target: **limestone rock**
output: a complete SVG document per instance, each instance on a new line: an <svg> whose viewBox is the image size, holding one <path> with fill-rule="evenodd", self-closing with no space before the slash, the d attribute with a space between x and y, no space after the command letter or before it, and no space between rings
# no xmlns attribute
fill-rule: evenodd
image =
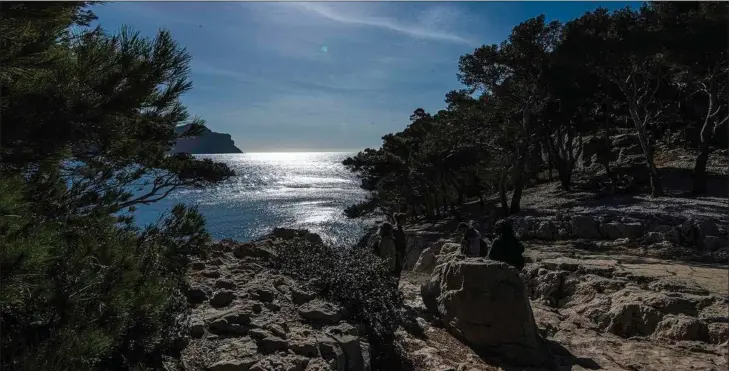
<svg viewBox="0 0 729 371"><path fill-rule="evenodd" d="M477 348L482 349L512 363L527 366L543 366L551 364L552 360L545 342L539 335L525 288L516 271L507 264L479 259L454 259L436 268L428 285L435 286L435 281L439 283L437 288L422 290L424 294L423 300L432 307L433 296L437 293L437 310L445 324L455 333Z"/></svg>
<svg viewBox="0 0 729 371"><path fill-rule="evenodd" d="M254 328L249 330L248 335L255 340L258 341L262 340L262 339L270 336L269 332L263 329L259 328Z"/></svg>
<svg viewBox="0 0 729 371"><path fill-rule="evenodd" d="M683 315L667 315L658 325L653 335L654 337L675 340L704 341L708 339L709 332L707 326L696 318Z"/></svg>
<svg viewBox="0 0 729 371"><path fill-rule="evenodd" d="M721 344L726 342L729 338L729 323L711 323L707 325L709 341L715 344Z"/></svg>
<svg viewBox="0 0 729 371"><path fill-rule="evenodd" d="M293 340L289 342L289 347L294 353L305 356L310 357L314 357L318 356L318 352L317 341L315 338L308 338L306 339L299 339Z"/></svg>
<svg viewBox="0 0 729 371"><path fill-rule="evenodd" d="M277 354L278 355L269 355L259 361L250 367L249 371L304 371L310 361L307 358L291 355L282 356Z"/></svg>
<svg viewBox="0 0 729 371"><path fill-rule="evenodd" d="M287 339L287 333L283 326L273 323L275 324L270 324L265 328L268 330L274 335L283 339Z"/></svg>
<svg viewBox="0 0 729 371"><path fill-rule="evenodd" d="M599 230L603 237L613 240L623 238L630 238L628 239L636 238L642 235L642 227L641 223L626 223L611 222L607 223L604 223L599 226Z"/></svg>
<svg viewBox="0 0 729 371"><path fill-rule="evenodd" d="M703 242L703 247L710 251L715 251L723 248L729 245L729 241L727 239L717 236L709 235L704 237Z"/></svg>
<svg viewBox="0 0 729 371"><path fill-rule="evenodd" d="M657 310L645 305L638 303L629 303L627 304L620 304L613 306L607 315L609 322L606 330L611 333L624 337L630 337L636 335L646 336L651 335L662 318L662 314Z"/></svg>
<svg viewBox="0 0 729 371"><path fill-rule="evenodd" d="M220 279L215 282L215 288L231 290L234 290L236 286L234 281L225 279Z"/></svg>
<svg viewBox="0 0 729 371"><path fill-rule="evenodd" d="M339 326L329 328L325 331L329 336L337 342L343 351L346 358L346 370L351 371L364 371L364 361L359 339L356 335L356 329L352 326L348 324L343 324Z"/></svg>
<svg viewBox="0 0 729 371"><path fill-rule="evenodd" d="M247 325L251 323L250 314L246 308L242 307L236 307L226 311L214 313L206 319L209 324L210 331L214 333L223 335L228 334L235 334L237 335L246 334L248 331Z"/></svg>
<svg viewBox="0 0 729 371"><path fill-rule="evenodd" d="M274 291L266 287L260 286L255 287L248 291L252 298L259 301L266 303L270 303L274 301L275 295Z"/></svg>
<svg viewBox="0 0 729 371"><path fill-rule="evenodd" d="M331 368L338 371L342 371L346 370L347 364L347 360L344 352L334 339L323 339L318 344L320 353L325 360L327 360Z"/></svg>
<svg viewBox="0 0 729 371"><path fill-rule="evenodd" d="M313 358L315 359L311 359L307 365L306 369L303 371L329 371L332 369L329 365L324 359L320 358Z"/></svg>
<svg viewBox="0 0 729 371"><path fill-rule="evenodd" d="M331 303L315 300L304 304L299 307L298 310L299 315L305 319L315 322L318 322L328 324L334 324L338 323L341 317L340 312L340 308Z"/></svg>
<svg viewBox="0 0 729 371"><path fill-rule="evenodd" d="M209 269L201 272L201 275L207 278L217 278L221 277L221 275L220 271L213 269Z"/></svg>
<svg viewBox="0 0 729 371"><path fill-rule="evenodd" d="M186 296L189 303L198 304L204 302L208 299L208 295L204 288L199 286L195 286L189 288L186 292Z"/></svg>
<svg viewBox="0 0 729 371"><path fill-rule="evenodd" d="M722 235L717 225L713 220L708 219L704 219L696 222L696 226L698 230L700 239L704 239L707 236L717 236Z"/></svg>
<svg viewBox="0 0 729 371"><path fill-rule="evenodd" d="M267 259L273 257L275 254L273 250L269 247L262 244L256 244L248 242L249 243L241 243L236 246L233 252L234 256L241 259L246 257L263 258Z"/></svg>
<svg viewBox="0 0 729 371"><path fill-rule="evenodd" d="M288 239L292 239L296 237L303 236L306 231L304 230L300 230L285 228L275 227L270 235L276 238Z"/></svg>
<svg viewBox="0 0 729 371"><path fill-rule="evenodd" d="M285 340L278 337L272 336L268 336L258 341L259 350L265 354L269 354L280 350L284 350L288 348L288 344Z"/></svg>
<svg viewBox="0 0 729 371"><path fill-rule="evenodd" d="M194 319L191 324L190 329L190 336L193 338L200 338L204 335L205 331L205 326L204 322L203 322L198 319Z"/></svg>
<svg viewBox="0 0 729 371"><path fill-rule="evenodd" d="M588 216L578 215L572 216L571 223L572 235L577 238L600 239L601 235L598 229L598 225L596 221L592 218Z"/></svg>
<svg viewBox="0 0 729 371"><path fill-rule="evenodd" d="M456 260L463 259L463 255L459 254L460 249L460 245L455 243L444 243L437 257L436 262L436 266L431 274L429 281L421 286L421 296L425 306L431 313L438 313L438 305L437 300L441 293L441 281L442 273L448 262Z"/></svg>
<svg viewBox="0 0 729 371"><path fill-rule="evenodd" d="M309 292L292 286L291 291L292 302L297 305L301 305L314 299L316 295L315 293Z"/></svg>
<svg viewBox="0 0 729 371"><path fill-rule="evenodd" d="M432 248L426 248L420 255L414 266L413 271L420 273L431 271L430 270L434 267L436 256Z"/></svg>
<svg viewBox="0 0 729 371"><path fill-rule="evenodd" d="M232 303L235 297L235 292L228 290L222 290L215 293L214 295L210 300L210 305L215 308L225 307Z"/></svg>
<svg viewBox="0 0 729 371"><path fill-rule="evenodd" d="M207 367L207 371L249 371L251 365L253 365L255 361L251 359L231 359L219 361Z"/></svg>
<svg viewBox="0 0 729 371"><path fill-rule="evenodd" d="M712 304L701 309L698 318L708 323L718 322L725 323L729 323L729 313L727 310L729 304L723 300L719 300Z"/></svg>
<svg viewBox="0 0 729 371"><path fill-rule="evenodd" d="M655 291L666 291L698 295L708 295L709 291L692 281L683 280L674 278L661 278L652 282L648 286L649 289Z"/></svg>
<svg viewBox="0 0 729 371"><path fill-rule="evenodd" d="M534 237L541 240L548 240L546 241L554 240L557 234L556 229L554 225L551 221L541 221L538 225L534 233Z"/></svg>
<svg viewBox="0 0 729 371"><path fill-rule="evenodd" d="M340 335L347 335L358 336L358 331L355 327L350 324L346 323L341 323L336 326L329 327L324 331L329 334Z"/></svg>
<svg viewBox="0 0 729 371"><path fill-rule="evenodd" d="M660 242L664 240L664 237L662 233L658 232L647 232L643 237L642 242L645 243L649 244L656 243Z"/></svg>

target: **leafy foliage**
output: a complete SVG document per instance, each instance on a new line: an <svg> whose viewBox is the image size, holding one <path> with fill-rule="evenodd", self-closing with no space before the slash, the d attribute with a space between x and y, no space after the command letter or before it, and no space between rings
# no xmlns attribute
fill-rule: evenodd
<svg viewBox="0 0 729 371"><path fill-rule="evenodd" d="M167 155L176 138L175 127L192 121L194 130L200 130L203 121L189 117L179 98L192 87L187 78L190 57L164 30L150 40L125 27L116 35L88 25L95 17L84 3L4 3L0 26L0 43L2 47L0 154L0 366L4 370L118 370L144 366L159 368L162 357L180 350L186 303L181 294L190 257L204 255L209 239L202 216L194 209L177 206L157 223L143 228L133 226L133 206L157 201L179 187L204 187L233 175L227 165L194 158L188 154Z"/></svg>
<svg viewBox="0 0 729 371"><path fill-rule="evenodd" d="M705 192L706 163L711 150L728 144L720 139L729 119L725 95L728 61L726 48L729 11L725 2L691 3L648 3L637 9L625 8L612 12L599 8L567 23L546 22L543 15L529 19L515 26L506 40L499 44L481 46L459 60L459 80L467 89L446 93L447 109L431 114L417 108L403 132L384 135L381 149L368 149L344 161L344 165L361 177L363 188L371 192L371 200L350 209L347 215L356 216L375 211L393 212L406 210L412 215L435 219L449 211L454 212L466 197L478 197L482 200L487 193L498 193L503 214L519 212L523 187L542 169L557 170L562 187L568 191L585 136L607 138L616 127L629 128L637 135L650 175L653 196L663 194L660 171L653 161L654 148L662 138L678 133L701 150L696 160L694 192ZM601 161L612 183L619 180L612 174L605 154Z"/></svg>

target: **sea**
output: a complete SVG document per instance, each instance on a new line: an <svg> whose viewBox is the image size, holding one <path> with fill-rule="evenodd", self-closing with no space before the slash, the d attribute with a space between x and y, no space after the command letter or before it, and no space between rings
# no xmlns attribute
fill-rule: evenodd
<svg viewBox="0 0 729 371"><path fill-rule="evenodd" d="M373 220L367 219L349 219L343 213L345 208L366 198L367 193L359 187L359 179L342 165L342 161L355 153L260 153L195 155L199 157L225 163L237 174L228 180L204 189L187 189L176 191L164 199L153 204L138 207L135 213L135 222L141 226L153 223L178 203L197 207L206 218L208 230L215 239L230 238L241 241L251 240L267 234L275 227L283 227L309 230L320 235L325 242L333 246L350 246L356 243Z"/></svg>

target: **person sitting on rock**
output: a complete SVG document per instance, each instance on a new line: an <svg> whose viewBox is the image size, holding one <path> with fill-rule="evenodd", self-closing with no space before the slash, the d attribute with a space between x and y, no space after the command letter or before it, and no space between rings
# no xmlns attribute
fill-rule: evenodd
<svg viewBox="0 0 729 371"><path fill-rule="evenodd" d="M393 233L394 237L396 257L396 275L399 279L403 268L406 252L407 240L405 232L404 233L405 214L399 213L394 215L394 219L397 224L396 228Z"/></svg>
<svg viewBox="0 0 729 371"><path fill-rule="evenodd" d="M477 257L481 256L481 237L480 233L474 226L475 222L468 223L463 222L459 224L458 231L463 233L461 240L461 252L468 257Z"/></svg>
<svg viewBox="0 0 729 371"><path fill-rule="evenodd" d="M523 256L524 248L515 235L511 223L507 220L500 220L495 226L496 236L488 252L488 256L490 260L500 261L508 264L518 269L522 269L525 263Z"/></svg>
<svg viewBox="0 0 729 371"><path fill-rule="evenodd" d="M378 229L378 241L374 247L374 253L386 262L389 270L393 276L398 277L399 273L397 267L397 252L395 242L393 227L389 222L383 222Z"/></svg>

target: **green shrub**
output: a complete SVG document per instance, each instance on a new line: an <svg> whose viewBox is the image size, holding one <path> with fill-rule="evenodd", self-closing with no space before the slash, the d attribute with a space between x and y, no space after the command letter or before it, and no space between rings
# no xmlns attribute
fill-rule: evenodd
<svg viewBox="0 0 729 371"><path fill-rule="evenodd" d="M384 263L367 249L359 247L344 249L336 249L320 243L314 243L301 239L284 240L279 246L277 257L272 263L275 268L304 282L309 282L312 289L322 297L344 307L353 320L363 324L367 330L367 336L371 347L371 364L373 370L396 370L408 368L405 359L395 343L394 333L405 320L403 312L403 297Z"/></svg>
<svg viewBox="0 0 729 371"><path fill-rule="evenodd" d="M203 219L195 210L177 206L168 217L142 231L120 223L110 215L73 216L53 221L38 222L24 201L22 182L1 180L0 188L0 368L4 370L59 370L126 369L140 364L158 365L162 355L173 353L179 345L185 320L184 313L187 305L181 292L185 283L184 277L190 257L202 254L209 238L204 229Z"/></svg>
<svg viewBox="0 0 729 371"><path fill-rule="evenodd" d="M186 154L167 155L178 137L175 128L188 123L199 129L203 120L190 116L180 97L193 87L188 79L190 56L164 29L149 39L124 26L117 34L87 27L97 17L87 9L88 3L15 2L1 5L0 32L1 61L0 84L1 135L0 140L0 370L124 370L149 367L159 369L162 356L179 350L187 305L181 294L189 257L202 254L209 239L202 216L195 210L177 206L168 217L145 229L133 228L132 217L124 213L138 205L154 203L179 188L204 187L234 175L226 165Z"/></svg>

